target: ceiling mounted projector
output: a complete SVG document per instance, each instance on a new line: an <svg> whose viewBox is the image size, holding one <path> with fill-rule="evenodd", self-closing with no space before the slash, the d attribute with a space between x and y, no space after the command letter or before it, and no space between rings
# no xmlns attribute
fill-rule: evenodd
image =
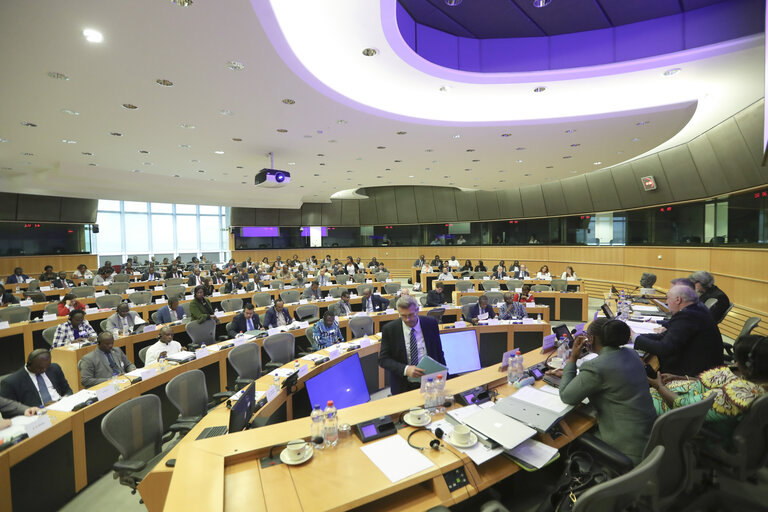
<svg viewBox="0 0 768 512"><path fill-rule="evenodd" d="M272 188L282 187L289 183L291 179L289 172L275 169L270 169L264 168L255 175L255 185Z"/></svg>

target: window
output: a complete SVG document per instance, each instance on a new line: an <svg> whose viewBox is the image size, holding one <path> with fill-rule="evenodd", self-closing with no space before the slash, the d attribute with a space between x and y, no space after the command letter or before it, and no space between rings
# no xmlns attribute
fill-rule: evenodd
<svg viewBox="0 0 768 512"><path fill-rule="evenodd" d="M175 204L177 214L197 214L197 209L196 205L177 204L176 206Z"/></svg>
<svg viewBox="0 0 768 512"><path fill-rule="evenodd" d="M151 209L153 213L173 213L173 205L166 203L151 203Z"/></svg>
<svg viewBox="0 0 768 512"><path fill-rule="evenodd" d="M105 253L115 253L122 252L122 222L120 213L114 213L98 212L97 217L97 222L100 228L97 237L97 243L98 251Z"/></svg>
<svg viewBox="0 0 768 512"><path fill-rule="evenodd" d="M129 213L125 215L125 247L128 254L149 252L149 235L147 214L141 214Z"/></svg>
<svg viewBox="0 0 768 512"><path fill-rule="evenodd" d="M174 221L172 215L152 215L152 246L155 253L160 252L174 252Z"/></svg>

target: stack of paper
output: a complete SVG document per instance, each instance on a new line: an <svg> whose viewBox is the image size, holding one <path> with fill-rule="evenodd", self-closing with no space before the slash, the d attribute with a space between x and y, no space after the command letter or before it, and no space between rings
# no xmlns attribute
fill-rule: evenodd
<svg viewBox="0 0 768 512"><path fill-rule="evenodd" d="M58 401L47 406L47 409L56 411L67 412L71 412L73 408L77 405L95 397L96 396L94 392L89 390L82 390L72 395L63 397Z"/></svg>
<svg viewBox="0 0 768 512"><path fill-rule="evenodd" d="M427 457L410 447L405 439L396 434L378 441L360 447L363 452L386 476L393 483L435 466Z"/></svg>

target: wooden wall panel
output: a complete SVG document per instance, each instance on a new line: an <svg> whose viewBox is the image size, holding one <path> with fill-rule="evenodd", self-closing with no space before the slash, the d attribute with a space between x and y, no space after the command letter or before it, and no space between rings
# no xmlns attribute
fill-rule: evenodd
<svg viewBox="0 0 768 512"><path fill-rule="evenodd" d="M562 185L560 181L556 181L554 182L548 182L541 185L541 188L546 210L548 215L564 215L568 213L568 209Z"/></svg>
<svg viewBox="0 0 768 512"><path fill-rule="evenodd" d="M647 206L668 202L672 202L674 198L663 167L657 154L653 154L637 160L630 163L633 170L636 183L640 184L638 187L640 197L644 204ZM646 176L653 176L657 184L657 189L652 191L645 191L642 186L642 178Z"/></svg>
<svg viewBox="0 0 768 512"><path fill-rule="evenodd" d="M293 227L302 225L302 209L281 209L272 211L278 214L278 221L265 224L259 224L268 226L273 225L286 226Z"/></svg>
<svg viewBox="0 0 768 512"><path fill-rule="evenodd" d="M376 200L371 199L359 201L359 221L361 225L374 225L379 224L376 204Z"/></svg>
<svg viewBox="0 0 768 512"><path fill-rule="evenodd" d="M348 199L341 201L342 205L342 212L341 225L346 226L358 226L361 224L359 210L360 201Z"/></svg>
<svg viewBox="0 0 768 512"><path fill-rule="evenodd" d="M447 188L433 188L435 208L438 223L439 222L450 222L458 220L456 201L453 189Z"/></svg>
<svg viewBox="0 0 768 512"><path fill-rule="evenodd" d="M398 221L394 187L383 187L376 190L375 196L372 196L366 203L375 198L378 219L376 224L396 224Z"/></svg>
<svg viewBox="0 0 768 512"><path fill-rule="evenodd" d="M501 190L497 192L498 201L500 210L500 214L502 218L513 219L523 217L523 212L519 189L516 189L510 190Z"/></svg>
<svg viewBox="0 0 768 512"><path fill-rule="evenodd" d="M0 192L0 220L15 220L18 200L18 194L10 193L4 193Z"/></svg>
<svg viewBox="0 0 768 512"><path fill-rule="evenodd" d="M756 165L760 166L763 158L764 147L763 146L764 112L764 101L760 101L748 107L741 112L735 115L734 118L750 151L752 158ZM768 182L768 168L762 166L761 169L764 181Z"/></svg>
<svg viewBox="0 0 768 512"><path fill-rule="evenodd" d="M502 218L496 191L476 191L476 201L479 219L483 219L496 220Z"/></svg>
<svg viewBox="0 0 768 512"><path fill-rule="evenodd" d="M714 195L726 193L730 190L721 166L706 134L702 134L691 141L687 144L697 169L708 195Z"/></svg>
<svg viewBox="0 0 768 512"><path fill-rule="evenodd" d="M302 205L301 212L301 226L322 226L322 203L306 203Z"/></svg>
<svg viewBox="0 0 768 512"><path fill-rule="evenodd" d="M597 212L618 210L622 208L618 195L612 173L610 169L589 172L585 174L594 208Z"/></svg>
<svg viewBox="0 0 768 512"><path fill-rule="evenodd" d="M329 203L322 203L321 207L322 223L323 226L337 226L341 224L342 214L342 206L341 201L333 200Z"/></svg>
<svg viewBox="0 0 768 512"><path fill-rule="evenodd" d="M520 187L520 194L524 215L527 217L540 217L547 216L542 190L540 185L530 185L526 186Z"/></svg>
<svg viewBox="0 0 768 512"><path fill-rule="evenodd" d="M644 205L641 195L643 191L633 171L631 164L621 164L611 168L611 171L618 195L622 208L636 208Z"/></svg>
<svg viewBox="0 0 768 512"><path fill-rule="evenodd" d="M562 188L565 192L565 201L568 213L589 213L595 210L593 204L588 184L585 175L580 175L562 180Z"/></svg>
<svg viewBox="0 0 768 512"><path fill-rule="evenodd" d="M81 262L85 264L94 271L98 268L97 255L89 254L83 254L81 255L51 255L31 256L9 257L0 257L0 276L4 280L12 273L14 268L18 266L23 267L24 273L36 279L43 272L43 268L48 264L53 265L55 271L74 271Z"/></svg>

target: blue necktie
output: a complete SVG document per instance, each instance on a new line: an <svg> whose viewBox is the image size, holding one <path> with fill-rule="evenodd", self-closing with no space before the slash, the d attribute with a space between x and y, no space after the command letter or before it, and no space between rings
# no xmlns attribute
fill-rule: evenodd
<svg viewBox="0 0 768 512"><path fill-rule="evenodd" d="M112 353L110 352L105 352L105 354L108 360L110 368L112 369L113 373L118 373L118 374L122 373L120 369L113 358Z"/></svg>
<svg viewBox="0 0 768 512"><path fill-rule="evenodd" d="M247 319L247 329L248 331L253 330L253 324L251 318Z"/></svg>
<svg viewBox="0 0 768 512"><path fill-rule="evenodd" d="M419 360L418 353L418 349L416 336L414 327L410 332L410 364L414 366L418 365Z"/></svg>
<svg viewBox="0 0 768 512"><path fill-rule="evenodd" d="M49 392L46 384L43 378L42 374L36 374L36 377L39 391L42 401L42 405L44 406L49 403L52 402L52 398Z"/></svg>

